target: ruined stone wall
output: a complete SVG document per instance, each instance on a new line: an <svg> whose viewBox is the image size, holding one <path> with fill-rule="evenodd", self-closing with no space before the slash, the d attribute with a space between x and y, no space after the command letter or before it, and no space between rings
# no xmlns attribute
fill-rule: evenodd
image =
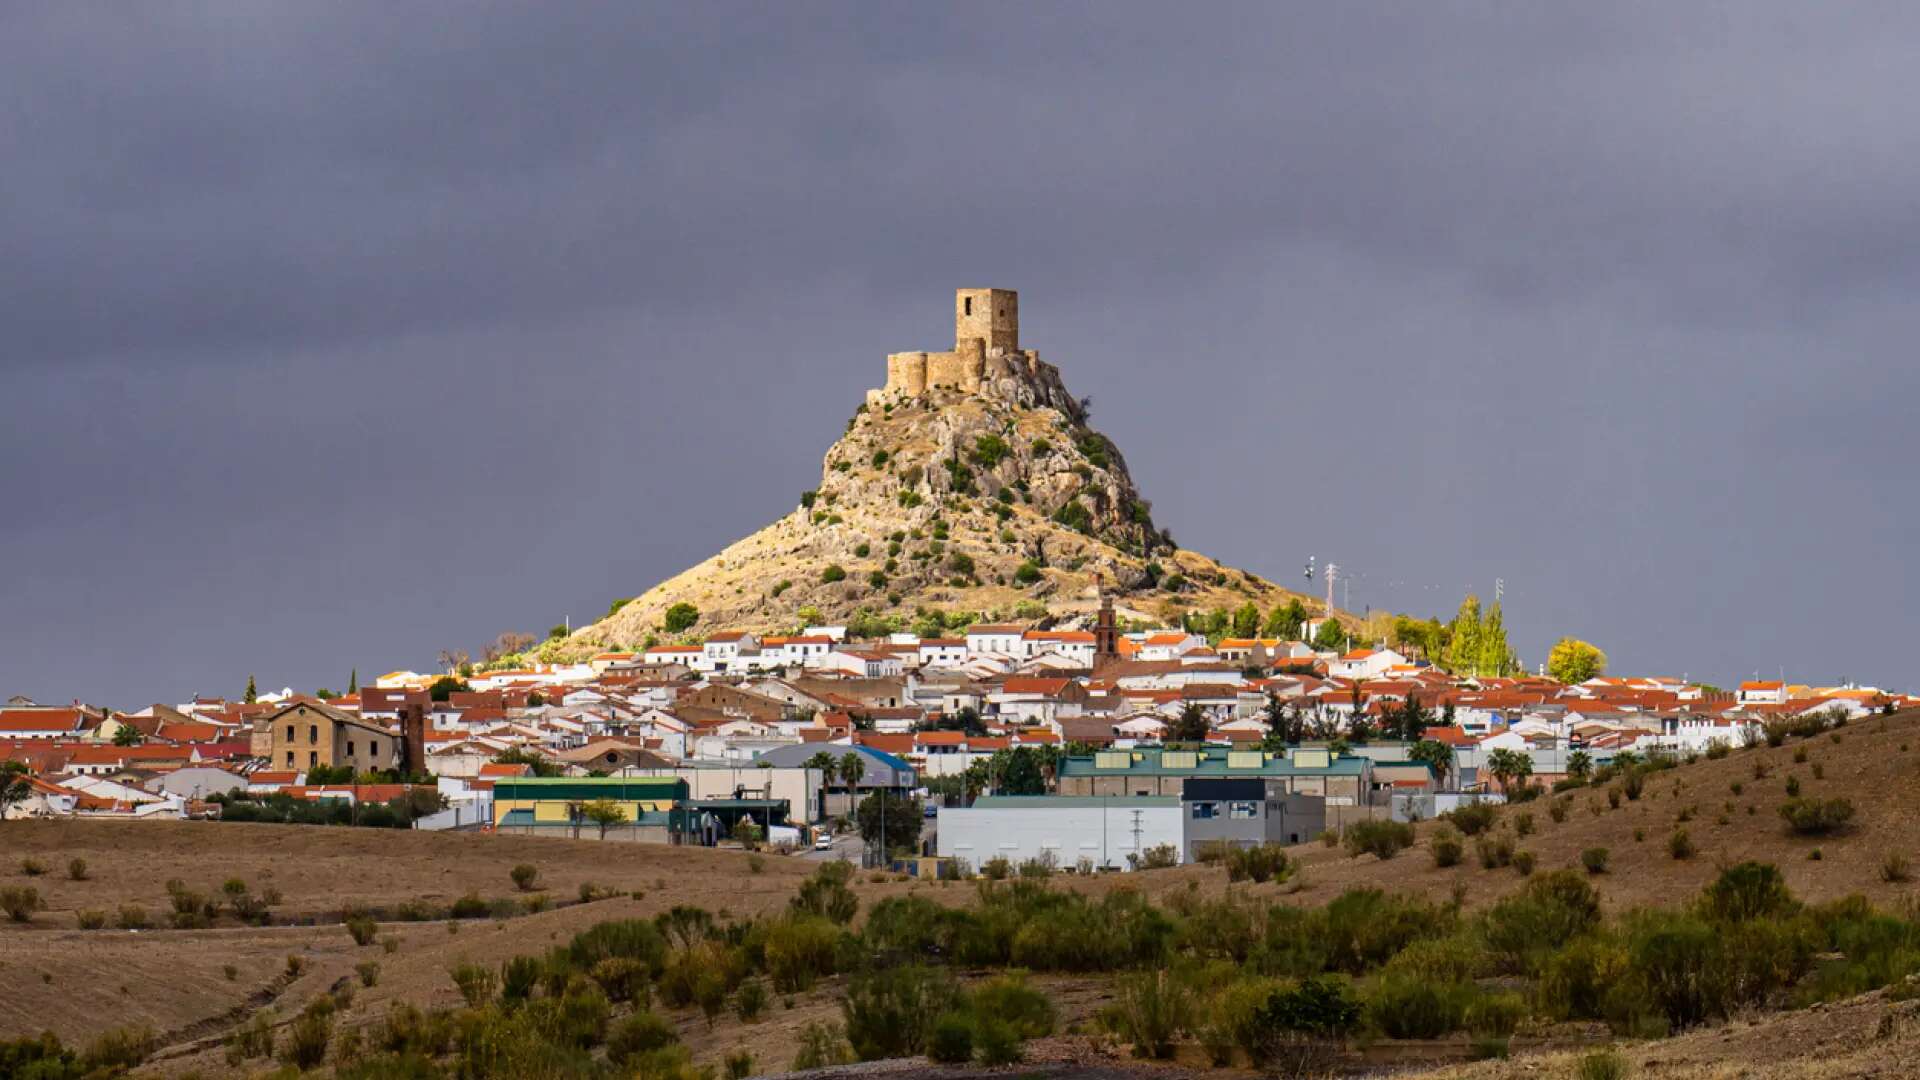
<svg viewBox="0 0 1920 1080"><path fill-rule="evenodd" d="M957 343L956 351L928 354L927 379L928 388L956 389L971 393L979 391L985 367L985 348L982 339L976 338Z"/></svg>
<svg viewBox="0 0 1920 1080"><path fill-rule="evenodd" d="M918 395L926 391L928 380L928 354L924 352L891 353L887 358L887 382L883 392L890 394Z"/></svg>

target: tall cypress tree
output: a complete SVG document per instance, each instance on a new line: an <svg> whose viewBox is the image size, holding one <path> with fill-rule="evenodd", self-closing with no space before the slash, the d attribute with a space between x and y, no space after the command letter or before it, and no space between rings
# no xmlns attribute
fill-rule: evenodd
<svg viewBox="0 0 1920 1080"><path fill-rule="evenodd" d="M244 701L250 704L256 702L257 698L256 686L254 677L250 673L244 693Z"/></svg>
<svg viewBox="0 0 1920 1080"><path fill-rule="evenodd" d="M1504 628L1501 604L1496 602L1489 610L1481 625L1478 664L1478 674L1493 676L1505 676L1513 669L1512 655Z"/></svg>
<svg viewBox="0 0 1920 1080"><path fill-rule="evenodd" d="M1477 675L1481 649L1481 618L1480 603L1476 595L1469 594L1462 602L1451 627L1451 640L1447 651L1446 668L1455 675Z"/></svg>
<svg viewBox="0 0 1920 1080"><path fill-rule="evenodd" d="M347 692L349 694L357 694L358 690L357 677L357 666L351 672Z"/></svg>

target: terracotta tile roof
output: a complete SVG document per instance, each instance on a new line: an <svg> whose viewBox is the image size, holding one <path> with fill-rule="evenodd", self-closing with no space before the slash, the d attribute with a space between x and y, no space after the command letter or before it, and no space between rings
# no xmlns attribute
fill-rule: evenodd
<svg viewBox="0 0 1920 1080"><path fill-rule="evenodd" d="M49 731L79 731L83 726L87 717L77 709L0 709L0 732Z"/></svg>

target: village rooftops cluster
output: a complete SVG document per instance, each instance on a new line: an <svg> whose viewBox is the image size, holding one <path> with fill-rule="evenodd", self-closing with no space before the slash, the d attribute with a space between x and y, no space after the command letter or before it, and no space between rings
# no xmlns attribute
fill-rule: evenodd
<svg viewBox="0 0 1920 1080"><path fill-rule="evenodd" d="M1325 653L1295 640L1207 638L1173 628L1118 634L1109 655L1097 655L1096 632L979 623L951 638L849 641L842 627L818 626L784 637L729 631L692 643L600 654L582 663L472 672L462 688L435 700L429 687L445 673L390 672L356 693L325 699L282 691L249 703L206 698L126 712L15 701L0 711L0 758L25 764L33 792L8 815L178 816L205 812L214 792L285 792L306 798L371 798L381 794L306 779L387 771L430 775L451 803L487 798L495 781L525 775L528 766L495 759L538 756L566 776L691 776L701 795L738 789L708 776L859 751L891 763L885 786L960 774L1001 752L1029 746L1065 758L1060 782L1139 772L1141 758L1118 770L1102 753L1155 748L1179 736L1207 745L1223 775L1280 775L1302 767L1295 752L1275 753L1275 713L1294 717L1296 744L1344 745L1348 757L1404 763L1408 747L1380 738L1412 700L1430 721L1417 735L1452 749L1452 759L1427 772L1371 775L1370 791L1486 787L1481 768L1496 749L1525 754L1542 781L1564 776L1576 751L1598 764L1623 751L1704 750L1715 740L1738 744L1769 720L1830 712L1852 716L1915 703L1910 697L1869 689L1754 681L1725 693L1667 678L1600 677L1572 686L1541 677L1457 678L1389 647ZM788 793L795 817L824 810L818 779L801 778Z"/></svg>

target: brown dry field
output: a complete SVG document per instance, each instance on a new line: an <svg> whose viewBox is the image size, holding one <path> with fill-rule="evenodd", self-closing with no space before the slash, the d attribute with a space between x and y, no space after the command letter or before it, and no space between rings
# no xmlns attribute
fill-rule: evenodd
<svg viewBox="0 0 1920 1080"><path fill-rule="evenodd" d="M49 903L30 925L0 925L0 1038L49 1030L78 1042L110 1026L145 1024L168 1044L148 1072L228 1074L218 1042L231 1027L263 1004L288 1017L309 999L353 978L354 964L370 957L383 965L378 986L360 990L342 1020L351 1026L374 1023L394 1000L430 1007L459 1001L448 972L453 964L541 952L596 921L657 914L678 903L741 916L779 909L817 862L769 855L756 862L741 852L502 836L252 824L70 821L0 825L0 884L32 883ZM1545 801L1503 812L1503 821L1531 812L1537 831L1519 844L1537 855L1539 870L1574 865L1582 848L1608 846L1613 870L1594 879L1610 908L1682 903L1729 863L1751 858L1776 862L1800 897L1817 902L1857 891L1888 907L1915 902L1916 885L1883 883L1878 868L1889 851L1920 857L1909 823L1920 806L1920 713L1855 722L1831 738L1703 760L1654 777L1642 799L1609 811L1600 792L1577 792L1565 823L1552 822ZM1871 995L1845 1005L1761 1017L1625 1050L1638 1075L1675 1077L1920 1075L1913 1004L1891 1005ZM1484 906L1520 887L1525 879L1512 869L1482 870L1469 851L1461 867L1436 869L1425 850L1433 824L1421 824L1419 846L1387 862L1310 845L1296 850L1304 867L1288 884L1230 887L1295 903L1322 903L1349 886L1378 886L1445 898L1461 887L1469 906ZM75 912L140 903L158 923L168 910L164 881L176 877L211 892L230 876L283 893L276 919L307 924L132 932L77 930ZM517 896L507 871L521 861L540 867L543 889L564 907L508 919L382 924L398 951L356 947L337 919L346 905L390 913L407 899L444 905L472 890L487 898ZM711 1032L695 1012L672 1015L697 1060L709 1063L743 1045L768 1069L790 1061L804 1023L837 1018L837 986L830 983L787 1004L778 997L764 1020L748 1027L726 1018ZM1799 778L1804 796L1849 797L1859 810L1852 831L1816 841L1789 836L1777 812L1789 774ZM1169 871L1056 881L1082 892L1136 887L1151 896L1230 888L1219 868L1189 867ZM1128 1064L1095 1038L1065 1034L1033 1048L1040 1064L1072 1071L1091 1061L1148 1074L1197 1071L1197 1059L1166 1068ZM1465 1078L1572 1075L1572 1057L1544 1049L1432 1075ZM854 882L865 909L883 896L917 892L944 903L970 904L975 890L963 883L873 881L863 874ZM1105 979L1046 978L1066 1025L1089 1018L1109 996ZM1664 844L1682 807L1695 808L1686 827L1701 851L1693 860L1674 861ZM583 881L643 895L573 904ZM24 879L17 864L28 856L50 864L47 875ZM74 856L88 860L90 879L70 882L64 868ZM288 954L305 957L308 969L295 980L283 974ZM1772 770L1764 781L1752 776L1756 761ZM1800 745L1811 760L1791 761Z"/></svg>

